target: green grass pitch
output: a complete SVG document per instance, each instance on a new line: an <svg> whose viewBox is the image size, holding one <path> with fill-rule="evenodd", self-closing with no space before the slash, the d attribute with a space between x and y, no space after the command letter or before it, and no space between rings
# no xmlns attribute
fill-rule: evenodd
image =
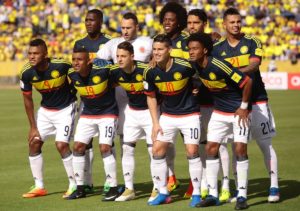
<svg viewBox="0 0 300 211"><path fill-rule="evenodd" d="M20 91L16 89L0 89L0 145L0 210L28 210L33 211L62 210L66 211L85 210L182 210L192 209L188 207L189 200L184 200L182 196L188 185L188 174L187 163L181 140L177 140L176 173L181 182L181 188L172 194L173 203L154 207L148 207L147 202L152 187L148 163L148 156L145 142L139 142L136 151L136 162L135 185L137 196L135 200L127 202L101 202L101 192L104 179L102 160L97 147L94 147L95 155L94 166L94 183L99 192L84 199L69 201L62 199L62 194L66 191L68 183L59 154L56 150L53 140L48 140L43 147L44 163L44 180L49 196L31 199L24 199L20 196L28 190L33 183L28 160L27 134L29 128ZM273 141L273 145L278 155L281 196L281 203L273 204L267 203L269 182L268 175L264 167L262 155L258 147L254 142L250 143L248 152L250 160L248 202L251 210L300 210L300 170L299 166L300 142L300 91L269 91L270 103L276 120L277 134ZM219 207L203 208L207 210L234 210L234 204L225 204ZM120 156L118 156L118 174L119 184L123 183L121 168ZM40 99L36 93L36 99ZM97 140L93 144L97 146ZM233 185L233 179L230 184Z"/></svg>

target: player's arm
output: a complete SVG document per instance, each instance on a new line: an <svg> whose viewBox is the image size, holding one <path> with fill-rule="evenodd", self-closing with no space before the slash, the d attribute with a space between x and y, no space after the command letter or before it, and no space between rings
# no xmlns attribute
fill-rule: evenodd
<svg viewBox="0 0 300 211"><path fill-rule="evenodd" d="M114 42L113 44L113 40L111 40L109 41L102 46L104 47L100 47L102 48L96 53L97 57L97 58L107 60L111 60L113 59L112 54L112 49Z"/></svg>

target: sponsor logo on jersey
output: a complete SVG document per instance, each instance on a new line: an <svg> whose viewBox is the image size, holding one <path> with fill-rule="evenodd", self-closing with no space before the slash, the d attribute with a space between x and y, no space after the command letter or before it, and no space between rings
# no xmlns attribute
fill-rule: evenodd
<svg viewBox="0 0 300 211"><path fill-rule="evenodd" d="M100 76L94 76L92 79L93 83L96 84L100 83L101 79Z"/></svg>
<svg viewBox="0 0 300 211"><path fill-rule="evenodd" d="M175 72L173 76L175 80L181 80L182 78L182 74L179 72Z"/></svg>
<svg viewBox="0 0 300 211"><path fill-rule="evenodd" d="M137 74L136 76L136 80L139 82L141 82L143 80L143 76L141 74Z"/></svg>
<svg viewBox="0 0 300 211"><path fill-rule="evenodd" d="M56 77L57 79L60 75L60 74L58 70L53 70L51 73L51 77L55 79Z"/></svg>
<svg viewBox="0 0 300 211"><path fill-rule="evenodd" d="M246 54L248 51L248 47L247 46L243 46L240 48L240 52L243 54Z"/></svg>
<svg viewBox="0 0 300 211"><path fill-rule="evenodd" d="M215 73L211 72L210 74L209 72L209 78L212 80L216 80L217 77L216 77Z"/></svg>

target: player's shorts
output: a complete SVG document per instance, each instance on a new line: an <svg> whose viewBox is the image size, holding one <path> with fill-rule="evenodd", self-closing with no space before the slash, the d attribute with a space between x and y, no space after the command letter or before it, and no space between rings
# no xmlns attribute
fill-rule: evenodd
<svg viewBox="0 0 300 211"><path fill-rule="evenodd" d="M99 144L103 144L112 145L115 134L117 122L117 117L107 117L103 116L105 117L94 118L80 117L77 125L74 140L76 142L80 142L85 144L89 144L91 138L95 136L95 134L99 133Z"/></svg>
<svg viewBox="0 0 300 211"><path fill-rule="evenodd" d="M179 131L181 132L183 136L184 144L194 144L198 145L200 140L201 130L201 125L199 112L194 114L186 115L170 115L162 114L160 117L159 123L162 129L163 133L163 134L158 133L157 138L157 140L164 142L174 143L174 141L176 138L177 132Z"/></svg>
<svg viewBox="0 0 300 211"><path fill-rule="evenodd" d="M127 106L125 110L124 134L123 142L125 143L132 142L135 142L146 137L147 144L152 144L151 133L152 135L152 121L149 109L143 110L135 110Z"/></svg>
<svg viewBox="0 0 300 211"><path fill-rule="evenodd" d="M214 110L211 117L210 121L208 125L208 129L207 140L210 142L214 142L221 143L233 133L233 138L234 142L239 142L247 144L249 139L249 128L248 126L244 127L238 125L238 116L234 116L234 114L221 112ZM249 118L251 119L251 114L249 114Z"/></svg>
<svg viewBox="0 0 300 211"><path fill-rule="evenodd" d="M213 106L200 106L200 110L201 116L200 118L201 122L201 132L200 143L207 141L207 134L208 124L211 117L211 115L213 111Z"/></svg>
<svg viewBox="0 0 300 211"><path fill-rule="evenodd" d="M76 102L73 102L67 107L63 109L59 110L52 110L41 107L38 109L37 116L37 127L41 137L42 141L46 141L47 138L51 135L56 135L55 140L57 141L69 143L71 138L73 134L74 125L76 109Z"/></svg>
<svg viewBox="0 0 300 211"><path fill-rule="evenodd" d="M251 138L256 139L254 140L268 138L270 137L274 137L276 135L274 118L271 110L267 102L263 102L263 103L254 104L252 107L251 131Z"/></svg>
<svg viewBox="0 0 300 211"><path fill-rule="evenodd" d="M126 91L122 88L118 86L118 87L115 88L115 95L118 106L119 112L118 120L117 131L117 135L123 135L123 129L125 120L125 116L124 112L126 107L128 104L128 99Z"/></svg>

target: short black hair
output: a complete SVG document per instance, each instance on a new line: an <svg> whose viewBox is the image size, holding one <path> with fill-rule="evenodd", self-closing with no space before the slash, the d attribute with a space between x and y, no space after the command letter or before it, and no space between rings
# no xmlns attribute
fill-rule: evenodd
<svg viewBox="0 0 300 211"><path fill-rule="evenodd" d="M40 38L36 38L38 39L31 40L29 44L30 47L35 47L42 46L47 52L47 46L44 40Z"/></svg>
<svg viewBox="0 0 300 211"><path fill-rule="evenodd" d="M133 46L130 42L126 41L123 42L119 44L118 44L117 48L120 49L126 50L127 51L131 53L129 54L134 54L134 50Z"/></svg>
<svg viewBox="0 0 300 211"><path fill-rule="evenodd" d="M178 30L181 31L186 28L187 24L187 12L185 8L176 2L168 2L162 9L160 12L159 16L160 18L160 22L162 25L164 17L167 12L171 12L175 14L178 22Z"/></svg>
<svg viewBox="0 0 300 211"><path fill-rule="evenodd" d="M136 15L135 14L131 12L128 12L123 15L123 19L127 19L125 20L132 19L134 22L136 26L138 24L138 20Z"/></svg>
<svg viewBox="0 0 300 211"><path fill-rule="evenodd" d="M85 48L81 46L78 46L73 48L73 53L85 53L89 54L89 51Z"/></svg>
<svg viewBox="0 0 300 211"><path fill-rule="evenodd" d="M168 35L164 34L160 34L158 35L154 38L153 43L155 42L166 43L168 47L171 47L172 46L172 42L170 37Z"/></svg>
<svg viewBox="0 0 300 211"><path fill-rule="evenodd" d="M197 16L202 22L207 22L207 15L205 11L201 9L193 9L188 12L188 16L191 15Z"/></svg>
<svg viewBox="0 0 300 211"><path fill-rule="evenodd" d="M87 14L91 14L90 13L94 14L99 18L102 23L103 19L103 12L101 10L97 9L91 9L93 10L89 10Z"/></svg>
<svg viewBox="0 0 300 211"><path fill-rule="evenodd" d="M213 49L213 42L210 34L205 33L201 32L202 33L195 33L191 34L187 40L187 46L190 42L194 41L199 42L203 47L207 49L207 55L211 55L211 53Z"/></svg>
<svg viewBox="0 0 300 211"><path fill-rule="evenodd" d="M223 15L223 19L224 19L229 15L240 15L239 11L235 8L231 7L226 10L225 11Z"/></svg>

